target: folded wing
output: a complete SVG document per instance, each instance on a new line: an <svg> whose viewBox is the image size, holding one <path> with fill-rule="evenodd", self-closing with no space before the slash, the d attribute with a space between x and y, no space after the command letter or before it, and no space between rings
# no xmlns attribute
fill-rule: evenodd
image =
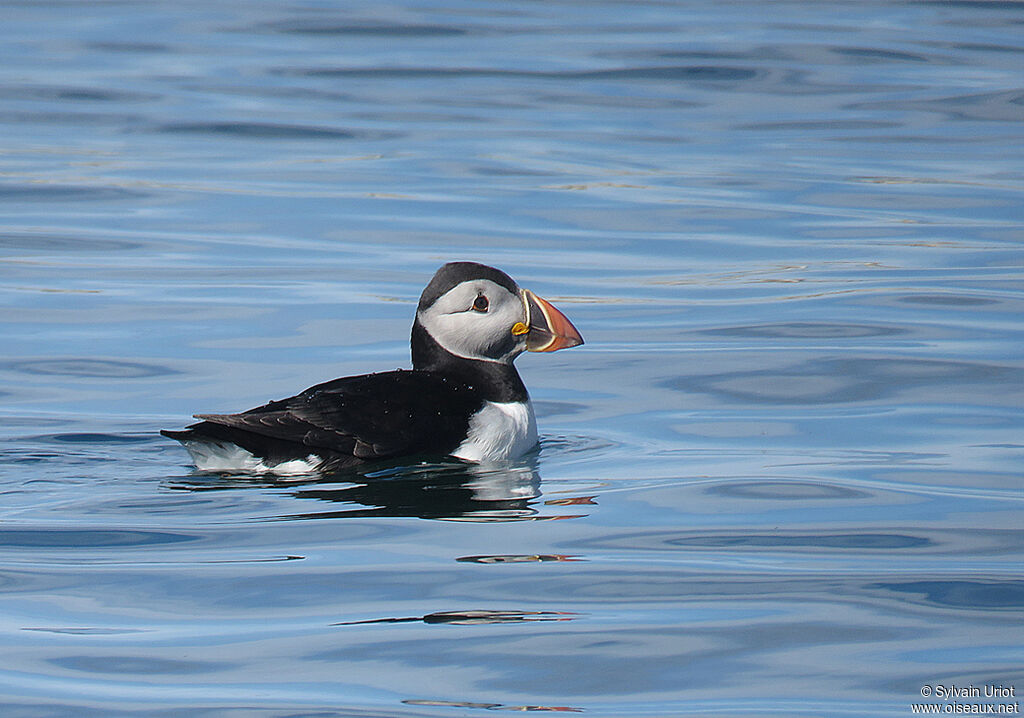
<svg viewBox="0 0 1024 718"><path fill-rule="evenodd" d="M334 458L351 457L359 461L422 453L444 455L454 450L466 435L469 417L483 405L472 387L430 372L395 371L338 379L312 387L293 397L277 401L237 414L213 414L195 415L203 421L180 432L163 432L178 440L231 442L259 456L277 461L313 454Z"/></svg>

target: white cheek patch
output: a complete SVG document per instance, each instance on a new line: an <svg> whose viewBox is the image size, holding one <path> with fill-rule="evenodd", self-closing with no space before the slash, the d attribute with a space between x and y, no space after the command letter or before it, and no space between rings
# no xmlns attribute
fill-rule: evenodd
<svg viewBox="0 0 1024 718"><path fill-rule="evenodd" d="M454 355L468 359L508 363L523 350L524 343L511 333L512 326L524 319L525 312L521 298L489 280L473 280L458 285L442 296L432 305L418 314L419 322L431 337L443 348ZM476 311L471 308L475 299L482 294L488 297L490 304L487 312Z"/></svg>
<svg viewBox="0 0 1024 718"><path fill-rule="evenodd" d="M532 404L528 401L506 403L486 402L483 408L471 418L467 438L451 455L457 458L478 463L500 462L518 458L533 448L537 443L537 426Z"/></svg>

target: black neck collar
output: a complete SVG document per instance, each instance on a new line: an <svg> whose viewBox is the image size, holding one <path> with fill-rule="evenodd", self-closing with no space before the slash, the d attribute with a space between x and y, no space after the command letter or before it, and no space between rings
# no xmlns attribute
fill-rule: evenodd
<svg viewBox="0 0 1024 718"><path fill-rule="evenodd" d="M417 319L412 328L411 342L412 364L414 370L435 372L449 376L475 388L485 400L504 403L528 401L529 395L514 365L482 360L476 360L459 357L449 352L438 344L434 338L424 329Z"/></svg>

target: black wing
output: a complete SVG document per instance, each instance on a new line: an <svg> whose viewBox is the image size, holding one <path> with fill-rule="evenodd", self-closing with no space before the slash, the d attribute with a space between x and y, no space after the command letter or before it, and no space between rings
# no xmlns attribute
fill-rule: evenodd
<svg viewBox="0 0 1024 718"><path fill-rule="evenodd" d="M423 453L442 455L452 452L466 436L469 417L484 404L472 387L431 372L398 371L342 378L312 387L291 398L272 402L239 414L219 415L196 415L202 422L192 425L184 432L164 432L170 437L182 440L206 438L231 441L258 455L281 459L321 452L365 460Z"/></svg>

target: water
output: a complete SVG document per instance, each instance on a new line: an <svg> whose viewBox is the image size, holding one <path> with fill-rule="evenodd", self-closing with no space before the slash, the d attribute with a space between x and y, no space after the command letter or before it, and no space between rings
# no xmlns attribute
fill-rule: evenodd
<svg viewBox="0 0 1024 718"><path fill-rule="evenodd" d="M943 685L1024 687L1024 493L1021 489L1024 419L1023 5L1015 2L439 3L394 3L4 3L0 9L0 477L0 703L4 716L282 716L439 717L521 710L607 716L902 716ZM588 345L518 362L537 404L543 445L534 459L499 471L450 466L374 467L361 474L302 480L194 475L183 450L155 432L182 426L193 412L241 410L337 376L408 365L407 333L418 293L439 263L468 258L499 266L568 313ZM1013 706L1017 697L980 698L968 702Z"/></svg>

